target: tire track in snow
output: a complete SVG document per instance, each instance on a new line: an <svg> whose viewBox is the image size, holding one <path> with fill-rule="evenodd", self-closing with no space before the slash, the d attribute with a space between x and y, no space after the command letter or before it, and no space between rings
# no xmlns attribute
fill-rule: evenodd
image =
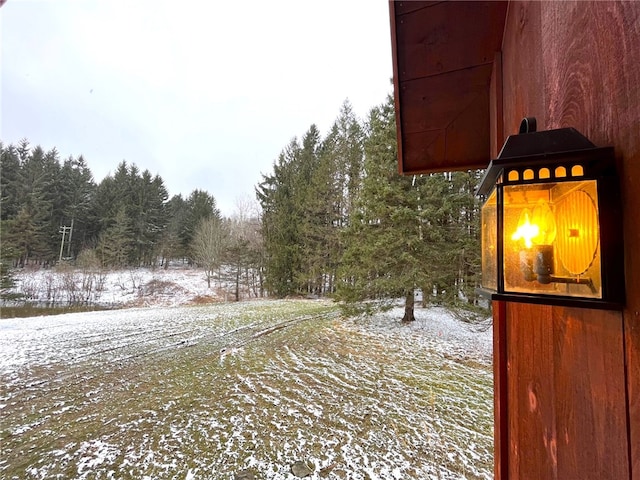
<svg viewBox="0 0 640 480"><path fill-rule="evenodd" d="M167 330L159 328L149 331L141 329L119 336L115 336L115 340L129 339L126 343L93 350L83 354L71 357L72 363L64 365L63 375L58 371L50 372L47 378L34 379L24 383L14 380L11 385L10 393L0 395L4 402L27 402L35 395L42 395L42 391L46 389L46 395L54 396L59 393L90 382L102 374L95 374L96 370L112 373L127 371L131 366L131 361L147 359L154 356L159 356L175 350L198 345L215 345L222 356L230 350L242 348L263 337L288 327L307 321L325 318L326 314L289 319L273 324L274 319L270 318L226 330L202 334L202 327L159 335L154 335ZM168 343L156 348L142 349L130 354L101 358L102 355L134 348L141 345L152 345L174 337L181 337L180 341ZM114 338L105 336L103 342L92 342L94 347L112 343ZM224 341L241 333L241 337L230 342ZM46 409L39 412L44 415L49 413ZM338 315L334 313L329 316Z"/></svg>
<svg viewBox="0 0 640 480"><path fill-rule="evenodd" d="M34 419L25 408L13 424L28 430L7 440L9 464L16 459L18 448L41 444L44 464L32 463L34 473L52 477L67 464L76 478L107 478L110 470L117 478L134 471L156 478L184 478L188 473L202 479L233 478L241 468L254 468L257 478L280 480L291 478L289 468L294 460L307 459L317 466L312 478L319 478L320 471L330 472L327 478L367 478L486 479L490 478L490 442L484 438L486 432L472 430L478 412L490 412L489 388L480 370L442 356L450 347L417 334L406 335L393 325L374 332L369 321L355 326L349 321L330 321L337 313L325 315L255 317L249 325L216 322L216 331L203 329L201 318L192 321L193 349L174 346L182 337L160 339L143 348L138 346L85 358L75 366L91 378L86 389L78 377L76 385L59 391L48 406L36 396L26 402L43 408ZM51 437L50 431L77 432L76 427L63 427L66 421L77 418L79 433L62 442ZM128 355L113 373L104 373L117 355ZM163 334L187 331L188 322L177 322ZM473 400L473 384L482 395L480 400ZM31 394L48 395L46 387Z"/></svg>

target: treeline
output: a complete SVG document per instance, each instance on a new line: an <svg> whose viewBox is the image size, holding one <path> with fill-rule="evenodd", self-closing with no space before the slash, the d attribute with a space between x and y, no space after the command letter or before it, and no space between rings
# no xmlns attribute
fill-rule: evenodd
<svg viewBox="0 0 640 480"><path fill-rule="evenodd" d="M53 264L62 257L74 261L88 259L106 267L167 265L173 258L196 264L205 270L208 281L220 274L222 265L229 281L235 282L237 299L242 285L256 296L330 296L355 304L406 298L406 320L412 320L414 292L421 291L427 301L446 304L475 304L480 273L479 202L474 193L481 172L474 171L408 176L398 175L395 117L392 98L371 110L364 122L356 117L347 101L324 138L314 124L300 139L293 138L274 162L273 172L264 175L255 191L262 213L250 215L248 208L232 219L222 219L213 195L196 189L186 198L176 194L170 200L162 178L122 161L113 173L96 185L82 156L61 161L55 149L45 153L40 147L31 148L27 141L1 148L2 264L20 266L30 263Z"/></svg>
<svg viewBox="0 0 640 480"><path fill-rule="evenodd" d="M411 176L398 176L395 120L393 102L390 96L385 103L371 110L365 122L361 125L346 102L326 137L322 138L314 125L299 140L293 139L276 160L271 174L265 175L256 190L262 209L262 229L264 238L266 282L267 288L276 295L333 295L350 303L401 298L406 298L406 320L412 320L414 292L420 289L428 301L450 304L475 304L480 271L479 218L480 206L474 192L482 172L472 171Z"/></svg>
<svg viewBox="0 0 640 480"><path fill-rule="evenodd" d="M109 268L148 266L166 266L173 260L199 264L210 271L226 262L243 273L231 276L246 280L251 269L253 279L257 278L259 254L247 251L261 244L256 238L259 228L258 219L244 213L233 219L223 219L212 194L196 189L186 199L179 195L168 198L168 192L161 177L146 170L141 172L135 164L122 161L113 173L96 184L84 158L70 156L62 161L56 148L46 152L40 146L32 147L26 139L15 145L0 145L0 230L2 249L3 279L8 267L23 267L30 264L51 266L63 260ZM213 248L206 236L206 228L212 221L220 231L225 244L216 246L214 261L211 254L204 255L202 245Z"/></svg>

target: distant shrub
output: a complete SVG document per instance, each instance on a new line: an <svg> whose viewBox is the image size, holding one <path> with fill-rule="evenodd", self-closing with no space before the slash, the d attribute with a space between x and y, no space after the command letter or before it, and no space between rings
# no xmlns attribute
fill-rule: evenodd
<svg viewBox="0 0 640 480"><path fill-rule="evenodd" d="M84 270L94 270L100 268L100 261L97 253L95 249L85 249L81 251L76 260L76 266Z"/></svg>
<svg viewBox="0 0 640 480"><path fill-rule="evenodd" d="M141 296L153 296L172 295L183 292L185 290L174 282L173 282L154 279L148 282L138 290Z"/></svg>
<svg viewBox="0 0 640 480"><path fill-rule="evenodd" d="M213 303L217 301L216 298L213 297L209 295L199 295L192 298L190 304L200 305Z"/></svg>

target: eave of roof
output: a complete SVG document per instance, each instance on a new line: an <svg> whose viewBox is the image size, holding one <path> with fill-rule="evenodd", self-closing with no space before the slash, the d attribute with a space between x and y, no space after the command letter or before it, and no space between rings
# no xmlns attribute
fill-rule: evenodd
<svg viewBox="0 0 640 480"><path fill-rule="evenodd" d="M390 14L399 169L400 173L411 174L487 167L490 156L490 87L494 58L501 48L507 5L506 1L405 1L389 1Z"/></svg>

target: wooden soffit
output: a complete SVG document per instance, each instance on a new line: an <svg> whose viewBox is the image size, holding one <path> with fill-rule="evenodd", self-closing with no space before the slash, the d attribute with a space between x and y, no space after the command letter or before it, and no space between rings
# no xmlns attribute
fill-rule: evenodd
<svg viewBox="0 0 640 480"><path fill-rule="evenodd" d="M500 51L507 7L507 1L423 1L403 0L389 2L390 12L399 169L401 174L410 174L483 168L487 166L490 158L490 85L495 54Z"/></svg>

